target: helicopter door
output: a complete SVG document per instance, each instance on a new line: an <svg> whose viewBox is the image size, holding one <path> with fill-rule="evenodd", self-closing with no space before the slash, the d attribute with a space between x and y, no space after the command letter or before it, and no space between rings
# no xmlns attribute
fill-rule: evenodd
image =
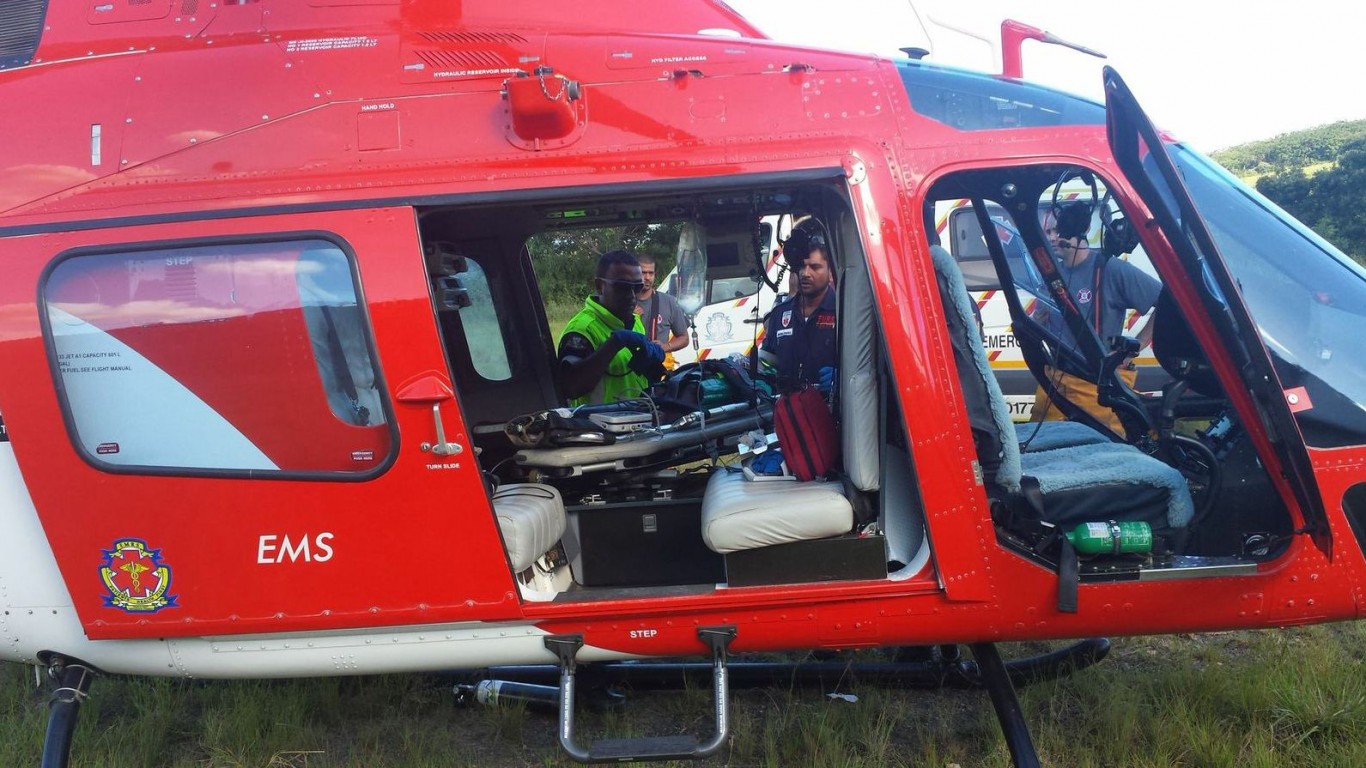
<svg viewBox="0 0 1366 768"><path fill-rule="evenodd" d="M32 372L27 385L6 387L6 415L24 478L81 621L92 639L231 634L509 618L520 610L468 433L455 401L431 311L423 255L411 209L395 208L169 223L46 236L30 246L33 263L49 265L5 298L13 304L37 291L43 344L0 346L0 365Z"/></svg>
<svg viewBox="0 0 1366 768"><path fill-rule="evenodd" d="M1119 165L1153 215L1189 275L1189 287L1198 293L1224 345L1233 357L1245 388L1254 398L1257 411L1306 520L1307 530L1317 547L1331 560L1332 540L1321 495L1314 479L1311 462L1269 356L1236 282L1168 149L1118 73L1107 66L1104 71L1110 146ZM1248 214L1266 218L1268 212L1248 207Z"/></svg>

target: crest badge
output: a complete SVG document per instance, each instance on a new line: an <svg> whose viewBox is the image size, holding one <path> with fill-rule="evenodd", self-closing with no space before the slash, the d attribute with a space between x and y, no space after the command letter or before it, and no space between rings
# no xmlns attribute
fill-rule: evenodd
<svg viewBox="0 0 1366 768"><path fill-rule="evenodd" d="M705 332L708 340L716 342L729 341L733 336L733 323L723 312L716 312L706 321Z"/></svg>
<svg viewBox="0 0 1366 768"><path fill-rule="evenodd" d="M1093 295L1092 290L1088 288L1084 288L1077 292L1076 297L1078 304L1088 304L1092 301Z"/></svg>
<svg viewBox="0 0 1366 768"><path fill-rule="evenodd" d="M781 318L781 323L784 328L790 327L792 315L792 310L789 309L784 312Z"/></svg>
<svg viewBox="0 0 1366 768"><path fill-rule="evenodd" d="M176 596L168 594L171 581L171 568L162 560L160 549L149 549L144 541L130 538L117 540L109 550L102 550L104 562L100 569L101 580L109 594L103 597L104 605L137 614L154 613L164 608L176 606Z"/></svg>

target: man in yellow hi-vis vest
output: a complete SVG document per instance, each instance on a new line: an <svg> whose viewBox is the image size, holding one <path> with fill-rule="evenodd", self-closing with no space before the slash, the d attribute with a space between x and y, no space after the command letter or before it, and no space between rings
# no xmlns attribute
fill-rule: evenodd
<svg viewBox="0 0 1366 768"><path fill-rule="evenodd" d="M635 297L645 289L640 267L634 255L624 249L603 253L598 262L595 283L598 293L585 299L585 307L567 323L558 343L558 377L561 391L575 406L593 403L605 403L641 396L652 382L659 380L664 374L664 351L659 344L649 341L639 318L635 313Z"/></svg>

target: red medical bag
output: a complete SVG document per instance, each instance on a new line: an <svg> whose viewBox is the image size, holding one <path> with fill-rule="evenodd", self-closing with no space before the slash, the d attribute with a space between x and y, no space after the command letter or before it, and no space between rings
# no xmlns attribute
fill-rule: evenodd
<svg viewBox="0 0 1366 768"><path fill-rule="evenodd" d="M836 467L839 459L839 446L834 419L820 391L814 388L808 388L780 396L774 407L774 424L784 459L791 473L801 481L823 478Z"/></svg>

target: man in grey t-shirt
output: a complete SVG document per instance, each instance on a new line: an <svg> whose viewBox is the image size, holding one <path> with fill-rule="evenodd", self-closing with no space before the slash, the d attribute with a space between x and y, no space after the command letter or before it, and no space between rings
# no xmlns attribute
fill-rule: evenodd
<svg viewBox="0 0 1366 768"><path fill-rule="evenodd" d="M1062 262L1061 275L1083 319L1095 330L1104 350L1108 351L1110 339L1124 332L1124 318L1130 308L1144 315L1155 305L1162 289L1161 283L1125 260L1118 258L1103 259L1093 253L1088 240L1091 223L1091 207L1082 202L1066 202L1058 205L1046 225L1046 234ZM1112 428L1117 434L1123 434L1123 428L1113 412L1096 404L1095 382L1049 367L1048 375L1062 394ZM1066 418L1057 408L1052 408L1042 387L1039 387L1031 417L1032 421ZM1050 313L1044 325L1067 346L1077 346L1072 333L1055 313ZM1121 376L1131 388L1136 380L1136 372L1131 358L1120 370ZM1150 321L1136 335L1142 349L1150 344L1154 324Z"/></svg>
<svg viewBox="0 0 1366 768"><path fill-rule="evenodd" d="M647 337L661 345L666 353L665 366L669 370L675 366L671 352L684 348L689 342L688 317L673 296L655 291L656 264L652 256L642 253L637 255L646 290L636 296L636 313L640 316Z"/></svg>

